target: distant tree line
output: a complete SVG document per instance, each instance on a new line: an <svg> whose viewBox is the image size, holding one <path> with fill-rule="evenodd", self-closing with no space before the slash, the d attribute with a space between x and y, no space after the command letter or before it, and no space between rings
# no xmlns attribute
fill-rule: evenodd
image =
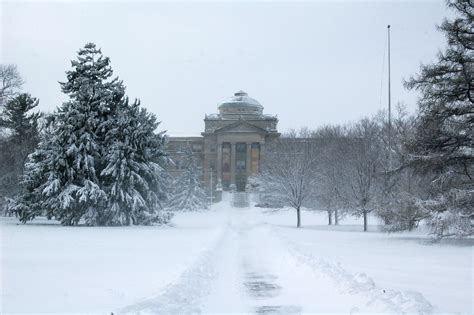
<svg viewBox="0 0 474 315"><path fill-rule="evenodd" d="M368 214L372 213L383 221L385 229L389 231L413 230L423 220L437 237L454 236L468 236L473 234L474 206L474 129L474 34L473 30L474 8L472 1L458 0L448 2L448 7L457 12L457 17L451 20L445 20L439 28L447 36L448 48L438 54L437 63L422 65L420 73L405 82L406 88L420 91L417 115L409 116L400 105L390 127L384 113L349 124L323 127L315 130L304 129L286 134L266 150L259 184L264 196L269 196L271 191L279 201L296 209L298 227L301 223L300 210L303 205L328 211L328 224L337 223L341 215L348 214L364 217L364 231L367 230Z"/></svg>

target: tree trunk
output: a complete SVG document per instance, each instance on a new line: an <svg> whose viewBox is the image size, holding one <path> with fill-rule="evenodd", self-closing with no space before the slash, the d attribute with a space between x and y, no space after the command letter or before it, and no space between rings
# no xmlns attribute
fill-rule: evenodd
<svg viewBox="0 0 474 315"><path fill-rule="evenodd" d="M327 211L328 215L328 225L332 225L332 211L329 210Z"/></svg>
<svg viewBox="0 0 474 315"><path fill-rule="evenodd" d="M335 221L335 225L338 225L339 223L338 211L336 208L334 213Z"/></svg>
<svg viewBox="0 0 474 315"><path fill-rule="evenodd" d="M297 227L298 229L301 225L300 211L300 207L297 207Z"/></svg>
<svg viewBox="0 0 474 315"><path fill-rule="evenodd" d="M363 210L364 226L364 232L368 231L367 230L367 211L365 210Z"/></svg>

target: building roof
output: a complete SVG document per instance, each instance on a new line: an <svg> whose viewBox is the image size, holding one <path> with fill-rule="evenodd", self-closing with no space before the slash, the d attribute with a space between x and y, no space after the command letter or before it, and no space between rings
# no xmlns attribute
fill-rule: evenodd
<svg viewBox="0 0 474 315"><path fill-rule="evenodd" d="M253 98L249 97L247 93L241 90L233 94L235 95L227 100L221 103L218 108L219 108L220 114L237 114L239 115L244 114L261 115L263 111L263 107L258 101Z"/></svg>

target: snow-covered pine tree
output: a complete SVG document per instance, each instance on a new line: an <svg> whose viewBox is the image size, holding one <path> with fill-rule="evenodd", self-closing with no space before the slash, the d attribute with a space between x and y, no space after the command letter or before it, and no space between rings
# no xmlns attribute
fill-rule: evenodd
<svg viewBox="0 0 474 315"><path fill-rule="evenodd" d="M23 93L11 98L5 105L3 109L0 113L0 129L3 133L0 137L0 208L3 208L4 200L10 200L20 191L19 180L23 172L25 162L28 156L37 146L39 139L39 120L42 115L38 112L33 112L39 104L39 100L26 93Z"/></svg>
<svg viewBox="0 0 474 315"><path fill-rule="evenodd" d="M39 100L26 93L22 93L11 99L6 103L0 115L0 128L4 128L10 130L10 139L16 143L21 143L31 141L37 141L38 133L38 121L42 114L38 112L30 112L38 106Z"/></svg>
<svg viewBox="0 0 474 315"><path fill-rule="evenodd" d="M190 148L187 148L184 153L184 160L182 165L185 171L178 177L174 183L174 193L169 204L169 209L173 211L193 211L201 209L206 209L208 206L206 199L206 194L201 185L200 176L201 178L201 171L197 164L196 160Z"/></svg>
<svg viewBox="0 0 474 315"><path fill-rule="evenodd" d="M51 193L46 189L55 178L59 177L57 173L63 168L63 162L60 156L64 155L64 150L56 140L57 136L54 130L53 116L47 116L45 127L40 135L40 141L35 151L29 155L25 167L21 183L22 191L14 203L10 204L10 211L16 213L21 222L25 223L40 215L45 215L50 219L55 216L57 212L62 210L54 208L56 199L50 199L48 195ZM55 184L59 186L60 182L55 180Z"/></svg>
<svg viewBox="0 0 474 315"><path fill-rule="evenodd" d="M415 136L409 142L407 147L411 157L410 165L423 175L432 177L431 196L420 202L420 208L428 214L428 221L433 229L433 233L440 237L453 235L466 236L474 234L474 230L471 222L474 218L474 129L474 35L473 31L474 5L472 1L460 0L447 1L448 7L457 12L457 17L450 20L445 20L439 28L446 36L448 45L444 52L439 52L437 62L422 66L419 74L413 77L406 83L406 88L419 90L422 95L418 102L419 114Z"/></svg>
<svg viewBox="0 0 474 315"><path fill-rule="evenodd" d="M90 43L78 51L78 59L72 62L73 70L67 72L67 82L61 83L62 91L69 96L70 100L62 105L48 120L47 127L38 148L29 158L23 183L26 190L13 207L23 223L43 213L67 225L77 224L82 220L89 225L145 224L166 220L166 216L161 220L150 218L149 214L158 211L157 204L160 183L156 180L164 170L157 167L156 160L162 147L162 134L155 135L154 131L157 126L155 117L139 109L138 101L130 106L125 95L125 88L118 78L112 78L113 73L109 58L103 56L100 50L94 44ZM129 135L119 135L120 131L131 132L123 129L128 115L137 129L134 133L142 133L146 140L140 139L130 143ZM123 165L131 165L132 183L122 182L113 187L112 182L117 179L116 172L128 172ZM117 202L117 196L111 192L115 186L115 193L122 194L136 191L132 196L133 202L123 199L122 203ZM117 159L126 160L114 173L113 164ZM130 152L124 149L130 147Z"/></svg>
<svg viewBox="0 0 474 315"><path fill-rule="evenodd" d="M108 165L101 172L108 196L108 204L105 216L109 224L120 225L162 223L167 222L170 218L170 214L162 211L160 201L166 193L160 174L164 173L162 166L166 161L166 155L163 150L165 140L163 133L155 134L154 132L159 124L155 116L140 107L140 102L136 101L130 105L127 98L119 109L116 123L113 128L108 130L106 137L106 145L108 152L104 155Z"/></svg>
<svg viewBox="0 0 474 315"><path fill-rule="evenodd" d="M33 210L46 211L48 217L53 217L66 225L76 224L86 216L88 224L104 224L102 216L107 202L107 196L101 187L97 170L104 166L101 159L106 128L112 123L116 107L122 100L125 90L121 82L116 79L111 79L112 73L109 59L103 57L101 51L93 44L88 44L78 51L78 59L71 62L73 69L66 72L68 81L61 84L62 91L69 96L69 101L64 103L48 120L48 137L43 139L38 150L33 154L30 162L27 166L27 170L35 174L35 168L42 170L37 176L33 176L37 181L31 181L29 172L26 174L25 183L28 190L35 192L33 200L39 203L36 205L26 203L20 212L20 220L26 221L38 214ZM33 184L29 188L27 183Z"/></svg>

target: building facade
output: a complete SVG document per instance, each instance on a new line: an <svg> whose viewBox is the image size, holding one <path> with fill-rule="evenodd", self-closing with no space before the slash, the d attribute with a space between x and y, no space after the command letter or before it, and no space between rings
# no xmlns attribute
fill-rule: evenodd
<svg viewBox="0 0 474 315"><path fill-rule="evenodd" d="M169 137L168 150L172 159L175 163L171 170L172 173L179 173L181 161L186 147L191 149L202 169L202 179L205 186L212 190L237 191L242 192L248 190L248 179L258 174L260 169L260 163L265 151L265 144L280 136L277 130L278 120L276 116L263 114L263 106L256 100L250 97L243 90L235 93L233 97L221 103L218 107L218 113L206 115L204 119L205 128L200 136L178 137Z"/></svg>

